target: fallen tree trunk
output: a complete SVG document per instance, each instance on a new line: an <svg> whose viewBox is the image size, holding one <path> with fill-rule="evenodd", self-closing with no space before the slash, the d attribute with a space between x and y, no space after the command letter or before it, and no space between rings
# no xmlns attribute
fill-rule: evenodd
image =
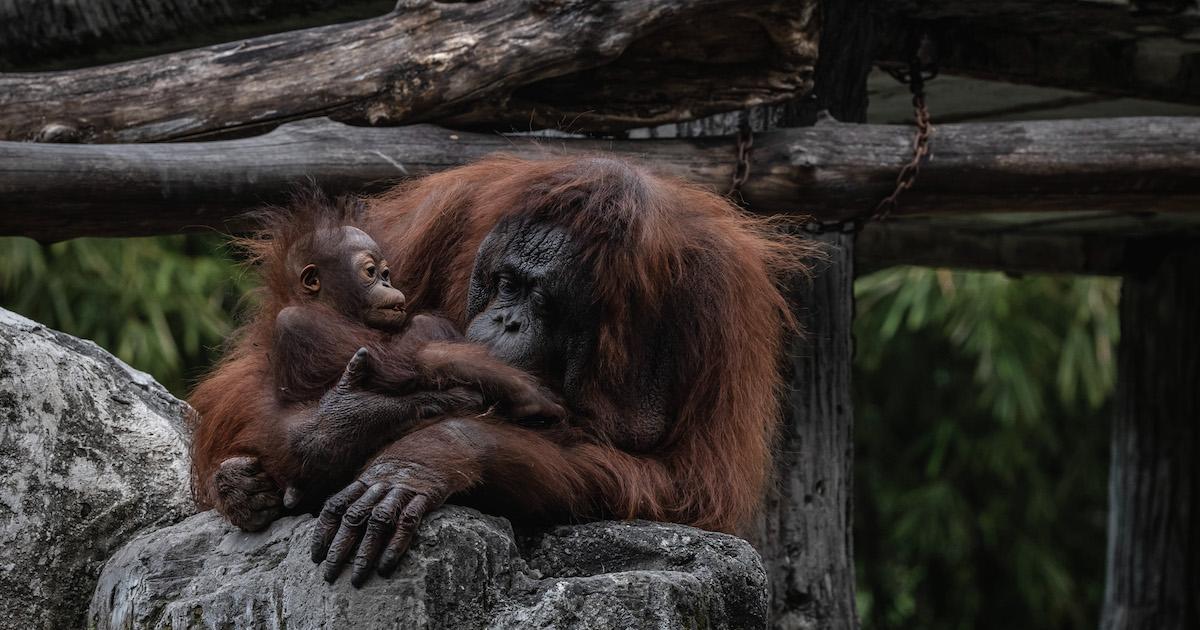
<svg viewBox="0 0 1200 630"><path fill-rule="evenodd" d="M0 75L0 138L11 140L139 142L187 138L216 133L246 132L285 121L322 115L379 125L434 119L443 115L468 116L471 103L488 99L488 109L505 108L505 98L518 87L611 62L640 38L686 24L700 41L737 23L757 40L772 42L756 58L777 59L776 64L732 64L755 80L717 89L711 104L700 97L701 91L711 95L716 85L701 72L689 83L697 96L669 106L675 95L644 119L635 114L645 99L616 99L623 127L702 116L706 108L785 99L808 90L815 53L815 20L811 19L813 0L804 0L804 20L778 20L779 11L772 4L743 8L732 0L583 1L503 0L448 3L414 0L379 18L277 34L114 65L60 72ZM578 98L596 98L588 91L555 105L562 113L584 108ZM540 96L553 101L554 90ZM664 59L678 58L675 48ZM654 66L644 62L631 68Z"/></svg>
<svg viewBox="0 0 1200 630"><path fill-rule="evenodd" d="M735 150L732 138L613 141L576 139L518 138L450 131L425 124L391 129L352 127L321 118L289 124L263 136L218 142L129 145L65 145L0 142L0 234L19 234L50 241L89 235L146 235L206 226L229 229L228 219L258 204L280 200L292 183L308 177L332 191L373 190L397 181L456 166L497 151L533 157L555 153L605 152L640 159L654 168L724 192L732 178ZM1200 212L1200 118L1128 118L1124 119L957 124L938 126L916 187L902 195L898 214L1105 210L1129 212ZM819 220L838 221L867 212L893 188L897 171L910 158L912 129L904 126L823 123L815 127L782 129L755 137L750 177L741 191L755 210L811 215Z"/></svg>

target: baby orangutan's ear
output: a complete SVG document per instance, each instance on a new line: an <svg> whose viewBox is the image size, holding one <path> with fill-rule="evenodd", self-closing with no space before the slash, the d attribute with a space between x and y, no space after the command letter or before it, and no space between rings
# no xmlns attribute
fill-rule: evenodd
<svg viewBox="0 0 1200 630"><path fill-rule="evenodd" d="M312 294L318 293L320 289L320 283L317 266L314 264L308 264L301 270L300 275L301 284L306 291Z"/></svg>

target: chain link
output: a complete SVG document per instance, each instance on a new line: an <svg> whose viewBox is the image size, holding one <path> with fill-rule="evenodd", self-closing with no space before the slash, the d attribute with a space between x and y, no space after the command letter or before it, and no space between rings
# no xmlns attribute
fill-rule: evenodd
<svg viewBox="0 0 1200 630"><path fill-rule="evenodd" d="M736 140L736 154L735 169L733 174L730 188L727 194L732 198L740 197L742 187L748 179L750 174L750 153L753 147L753 133L747 116L744 111L739 122L738 134Z"/></svg>
<svg viewBox="0 0 1200 630"><path fill-rule="evenodd" d="M898 81L908 85L911 93L916 129L911 157L897 174L895 185L891 193L879 201L870 213L864 213L848 221L810 222L804 227L807 231L816 233L839 232L847 233L860 231L867 222L885 220L897 207L901 194L915 185L923 162L930 154L931 138L934 131L924 92L924 84L938 75L938 69L931 52L932 45L926 36L912 39L910 61L906 64L880 64L881 68ZM753 147L753 135L747 112L743 111L740 118L736 146L736 161L728 196L735 199L740 197L741 189L750 176L750 153Z"/></svg>
<svg viewBox="0 0 1200 630"><path fill-rule="evenodd" d="M909 85L912 98L916 128L913 144L913 153L910 159L899 171L893 191L876 205L869 219L880 221L886 219L898 205L898 199L903 192L913 187L919 174L921 165L930 152L930 139L934 131L925 98L924 83L937 75L936 67L926 69L921 57L925 54L923 42L911 59L907 68L885 67L885 71L899 81Z"/></svg>
<svg viewBox="0 0 1200 630"><path fill-rule="evenodd" d="M914 135L912 155L909 160L899 171L892 192L881 200L870 212L861 214L848 221L811 222L805 227L809 232L818 233L841 232L846 233L860 231L867 222L884 220L896 209L901 194L915 185L922 163L930 154L930 144L934 129L925 99L924 84L938 75L938 69L931 50L933 44L923 36L912 40L910 47L912 53L908 64L880 64L880 68L898 81L910 86L916 131Z"/></svg>

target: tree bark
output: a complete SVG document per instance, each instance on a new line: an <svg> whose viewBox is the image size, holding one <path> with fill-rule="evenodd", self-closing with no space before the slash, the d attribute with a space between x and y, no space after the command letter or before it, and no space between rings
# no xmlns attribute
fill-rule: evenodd
<svg viewBox="0 0 1200 630"><path fill-rule="evenodd" d="M1161 265L1124 279L1121 302L1121 335L1116 413L1112 441L1106 593L1101 623L1102 630L1190 630L1200 627L1200 326L1200 252L1196 242L1163 254L1162 248L1151 242L1146 248L1161 257Z"/></svg>
<svg viewBox="0 0 1200 630"><path fill-rule="evenodd" d="M996 80L1187 103L1200 103L1200 40L1194 35L1200 27L1200 14L1169 14L1159 11L1134 13L1126 6L1074 0L999 0L988 2L969 0L896 0L881 4L879 59L908 62L907 40L911 32L928 35L942 70Z"/></svg>
<svg viewBox="0 0 1200 630"><path fill-rule="evenodd" d="M220 142L131 145L67 145L0 142L0 233L55 240L87 235L148 235L204 226L221 227L227 219L264 202L278 201L294 181L310 177L334 192L362 190L462 164L497 151L532 156L560 153L605 151L641 160L655 168L725 192L731 180L735 155L733 138L614 141L607 140L514 138L453 131L422 125L397 128L357 128L319 119L293 123L261 136ZM1134 213L1158 212L1197 213L1200 198L1200 118L1153 118L939 125L932 142L933 154L912 190L906 191L896 214L1018 212L1103 210ZM810 215L821 220L840 220L870 211L893 188L897 171L910 158L912 129L907 126L831 124L771 131L755 136L750 177L743 189L744 199L756 210Z"/></svg>
<svg viewBox="0 0 1200 630"><path fill-rule="evenodd" d="M855 234L833 233L816 237L828 246L829 259L811 278L791 278L790 304L805 333L791 340L788 356L789 385L776 460L776 484L768 495L756 540L772 583L771 606L773 630L825 629L850 630L857 628L853 547L853 412L852 389ZM866 85L873 58L871 0L822 0L820 49L813 93L808 98L786 104L776 120L782 126L812 125L823 112L846 123L865 123L868 103ZM857 125L832 125L851 136L862 129ZM761 167L762 156L754 154L751 171ZM807 202L807 191L798 191L794 199Z"/></svg>
<svg viewBox="0 0 1200 630"><path fill-rule="evenodd" d="M634 43L612 63L519 87L511 92L465 106L462 112L438 117L437 123L460 128L518 131L547 128L570 132L615 133L793 99L806 93L812 88L818 26L815 0L752 3L749 10L692 21L657 32Z"/></svg>
<svg viewBox="0 0 1200 630"><path fill-rule="evenodd" d="M637 40L686 23L699 41L704 33L724 32L731 20L754 23L765 36L760 56L781 58L758 74L745 67L747 80L717 91L716 105L786 99L807 88L814 53L811 28L793 34L796 21L776 25L772 3L745 8L732 0L670 0L623 2L612 0L496 0L450 3L414 0L379 18L277 34L125 63L73 71L0 75L0 139L104 142L161 141L217 133L245 133L284 121L324 114L346 120L388 125L461 113L475 101L504 97L518 87L614 61ZM658 106L646 118L684 119L702 114L706 104L693 98L672 106L646 96ZM640 119L629 98L614 105L614 116L629 128L629 117ZM568 97L562 111L583 110L583 104ZM688 85L716 86L711 76ZM598 97L594 90L583 93L584 99ZM604 117L602 108L592 118Z"/></svg>
<svg viewBox="0 0 1200 630"><path fill-rule="evenodd" d="M750 538L762 557L771 582L772 629L795 630L812 628L852 630L857 627L852 540L853 480L853 406L851 394L854 235L838 233L819 237L828 247L829 261L818 269L812 279L795 278L789 297L804 329L803 336L792 339L788 352L789 390L785 399L783 423L776 458L776 484L768 494L759 528Z"/></svg>
<svg viewBox="0 0 1200 630"><path fill-rule="evenodd" d="M288 15L302 15L340 5L353 4L353 13L361 14L375 6L374 15L385 13L395 5L384 0L359 0L349 3L332 0L53 0L0 0L0 69L44 64L52 60L110 50L114 48L161 44L172 38L193 37L198 33L231 25L241 25L271 30L269 22ZM338 6L337 15L347 13L345 6Z"/></svg>

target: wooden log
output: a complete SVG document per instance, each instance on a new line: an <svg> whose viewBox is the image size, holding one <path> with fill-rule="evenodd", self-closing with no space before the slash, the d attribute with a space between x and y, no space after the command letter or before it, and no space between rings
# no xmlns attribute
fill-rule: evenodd
<svg viewBox="0 0 1200 630"><path fill-rule="evenodd" d="M793 99L808 92L812 88L818 26L815 0L795 2L757 2L742 10L668 28L635 42L612 63L537 82L463 107L462 112L438 117L437 123L458 128L521 131L546 128L577 132L617 133L634 128L659 125Z"/></svg>
<svg viewBox="0 0 1200 630"><path fill-rule="evenodd" d="M813 278L793 278L788 296L805 334L792 339L787 350L788 389L785 395L783 423L776 458L776 481L767 496L762 518L750 538L761 554L771 582L771 629L776 630L798 630L806 628L849 630L856 628L852 524L853 506L853 406L851 388L854 257L854 234L835 233L816 237L826 244L829 259L816 270Z"/></svg>
<svg viewBox="0 0 1200 630"><path fill-rule="evenodd" d="M1071 0L1002 0L979 2L972 0L897 0L879 4L881 12L878 57L883 60L905 62L910 54L908 40L912 32L928 34L944 71L997 80L1188 103L1200 102L1200 13L1169 14L1161 11L1131 12L1128 6Z"/></svg>
<svg viewBox="0 0 1200 630"><path fill-rule="evenodd" d="M825 243L829 258L809 277L790 278L789 302L805 336L791 338L787 352L788 383L783 406L784 411L776 458L776 482L768 493L757 533L752 540L762 556L771 584L771 630L800 630L810 628L853 630L858 627L855 600L853 452L854 417L851 378L853 361L854 255L858 248L854 233L834 233L814 237ZM821 110L844 122L865 123L867 110L866 80L872 66L872 0L822 0L820 50L813 97L787 104L778 119L781 126L812 124ZM858 125L834 125L853 134Z"/></svg>
<svg viewBox="0 0 1200 630"><path fill-rule="evenodd" d="M157 141L256 129L292 119L323 115L380 125L431 119L460 112L472 102L503 96L520 86L604 64L620 56L634 41L685 23L697 33L723 30L732 16L772 24L772 4L744 8L732 0L592 0L489 0L481 2L442 2L411 0L383 17L272 35L119 64L72 71L0 75L0 139L103 142ZM807 86L802 70L815 56L811 29L799 33L763 27L787 50L783 68L801 75L751 93L747 99L788 98ZM651 118L689 118L699 113L663 105L670 113L656 112ZM760 80L778 79L778 68L771 68ZM727 97L714 106L727 106Z"/></svg>
<svg viewBox="0 0 1200 630"><path fill-rule="evenodd" d="M1125 276L1121 295L1119 366L1109 483L1110 493L1106 588L1100 627L1104 630L1182 630L1200 627L1200 490L1200 327L1200 255L1194 242L1185 248L1158 251L1161 264L1145 273Z"/></svg>
<svg viewBox="0 0 1200 630"><path fill-rule="evenodd" d="M216 37L204 43L214 43L297 28L296 21L311 26L380 15L391 10L396 3L386 0L156 0L0 0L0 69L9 70L60 63L71 57L121 55L121 48L142 48L141 56L147 56L146 50L161 47L168 51L186 47L168 40ZM309 21L305 16L322 13L325 21ZM223 39L218 38L221 31L242 33Z"/></svg>
<svg viewBox="0 0 1200 630"><path fill-rule="evenodd" d="M278 201L292 183L308 177L336 192L373 189L398 180L456 166L497 151L535 157L552 153L607 152L642 160L654 168L725 192L732 177L735 150L732 138L617 141L570 139L531 139L459 132L423 125L394 128L362 128L316 119L289 124L262 136L220 142L125 145L66 145L0 142L0 234L25 235L49 241L88 235L148 235L205 226L224 227L229 218L264 202ZM1103 209L1126 212L1199 212L1200 201L1200 118L1132 118L1099 120L983 123L938 126L931 155L915 188L904 194L897 214L1023 212ZM909 157L912 130L905 126L825 124L816 127L785 129L758 134L743 195L750 206L763 211L810 215L820 220L837 221L868 211L893 188L896 172Z"/></svg>

